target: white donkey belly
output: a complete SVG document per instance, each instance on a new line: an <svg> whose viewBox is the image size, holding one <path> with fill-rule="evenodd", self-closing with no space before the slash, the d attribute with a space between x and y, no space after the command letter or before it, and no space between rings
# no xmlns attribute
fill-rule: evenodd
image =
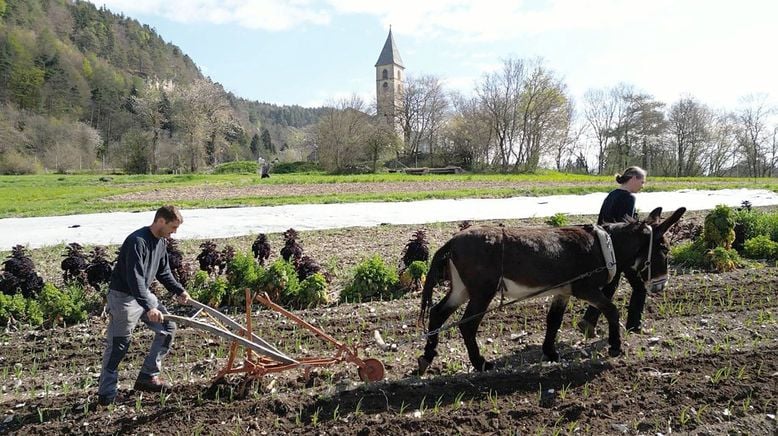
<svg viewBox="0 0 778 436"><path fill-rule="evenodd" d="M559 294L571 295L571 288L570 284L550 289L538 294L537 292L545 288L547 286L541 286L533 287L520 284L507 278L503 278L506 286L505 296L511 299L520 300L537 297L558 295ZM452 260L449 261L451 276L451 290L446 303L447 307L458 307L469 300L468 290L464 284L458 271Z"/></svg>
<svg viewBox="0 0 778 436"><path fill-rule="evenodd" d="M545 296L550 296L560 294L571 295L571 288L570 284L550 289L537 293L548 286L540 286L534 287L521 284L506 278L504 279L506 289L505 293L506 297L517 300L522 300L530 298Z"/></svg>

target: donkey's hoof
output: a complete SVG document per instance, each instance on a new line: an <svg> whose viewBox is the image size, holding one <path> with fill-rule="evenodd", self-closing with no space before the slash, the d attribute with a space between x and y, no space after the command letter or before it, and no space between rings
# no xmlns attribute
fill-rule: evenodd
<svg viewBox="0 0 778 436"><path fill-rule="evenodd" d="M477 371L481 372L490 371L494 369L494 364L495 363L484 360L481 364L482 365L474 365L474 367Z"/></svg>
<svg viewBox="0 0 778 436"><path fill-rule="evenodd" d="M418 366L418 375L420 376L424 375L428 367L430 366L431 362L427 360L424 356L420 356L417 360Z"/></svg>
<svg viewBox="0 0 778 436"><path fill-rule="evenodd" d="M543 355L543 359L544 361L553 362L557 362L561 359L558 353L555 352L551 354L545 353Z"/></svg>
<svg viewBox="0 0 778 436"><path fill-rule="evenodd" d="M612 357L617 357L621 355L622 353L622 352L620 348L609 348L609 355Z"/></svg>

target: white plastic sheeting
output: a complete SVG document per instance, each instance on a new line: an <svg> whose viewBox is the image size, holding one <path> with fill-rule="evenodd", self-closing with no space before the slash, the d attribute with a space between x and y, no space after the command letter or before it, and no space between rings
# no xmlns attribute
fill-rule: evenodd
<svg viewBox="0 0 778 436"><path fill-rule="evenodd" d="M564 195L541 197L519 197L500 199L427 200L414 202L322 204L263 207L197 209L182 209L184 223L174 237L181 239L221 238L251 234L282 232L287 229L315 230L385 224L415 224L469 220L510 219L551 216L557 213L597 215L606 193L594 193L585 195ZM37 247L74 242L82 244L120 244L127 235L138 228L151 223L154 211L136 213L123 212L46 217L0 219L0 250L7 250L18 244ZM739 207L745 199L755 206L778 205L778 194L768 190L738 189L712 191L688 190L665 192L647 192L637 194L637 208L644 215L656 207L663 207L664 211L669 212L683 206L690 210L711 209L720 204Z"/></svg>

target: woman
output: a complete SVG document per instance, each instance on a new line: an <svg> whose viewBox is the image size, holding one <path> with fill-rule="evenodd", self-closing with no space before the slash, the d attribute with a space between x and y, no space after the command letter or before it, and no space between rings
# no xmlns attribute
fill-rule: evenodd
<svg viewBox="0 0 778 436"><path fill-rule="evenodd" d="M598 218L597 224L621 222L633 218L637 218L635 207L635 194L640 191L645 183L647 174L642 168L634 166L625 169L623 173L616 175L616 180L620 187L610 192L603 202ZM640 331L641 316L645 302L646 292L645 286L636 273L631 270L623 271L633 290L630 300L629 315L636 314L636 320L628 316L626 327L627 331L636 332ZM595 336L595 327L601 311L589 305L583 318L577 325L578 329L590 338ZM604 294L608 299L612 299L619 283L622 271L617 271L613 280L602 289Z"/></svg>

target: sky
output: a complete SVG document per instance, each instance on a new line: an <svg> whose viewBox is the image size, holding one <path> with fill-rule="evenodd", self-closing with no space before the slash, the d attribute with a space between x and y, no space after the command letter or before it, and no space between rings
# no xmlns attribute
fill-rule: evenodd
<svg viewBox="0 0 778 436"><path fill-rule="evenodd" d="M611 87L623 82L668 104L688 95L714 108L735 109L746 95L760 95L773 104L778 100L778 1L769 0L405 0L381 1L347 0L93 0L97 4L152 26L163 39L180 47L198 65L203 73L240 97L277 104L295 104L307 107L321 106L355 94L372 103L375 99L375 65L390 28L409 76L433 75L439 77L447 88L470 96L485 74L498 70L506 58L540 59L562 79L577 102L590 89Z"/></svg>

